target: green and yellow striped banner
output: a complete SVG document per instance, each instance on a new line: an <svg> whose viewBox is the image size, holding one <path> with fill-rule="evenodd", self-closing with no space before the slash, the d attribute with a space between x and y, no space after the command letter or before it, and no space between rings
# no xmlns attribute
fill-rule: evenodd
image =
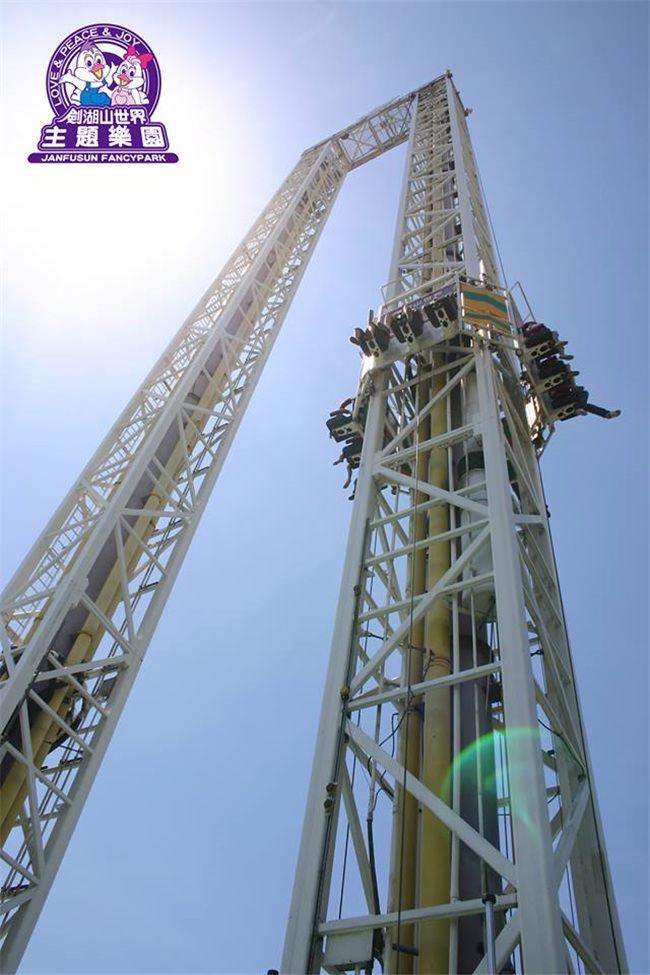
<svg viewBox="0 0 650 975"><path fill-rule="evenodd" d="M490 325L509 333L511 329L511 323L508 317L507 307L505 298L498 294L475 285L462 284L461 288L463 299L463 318L466 323L483 327Z"/></svg>

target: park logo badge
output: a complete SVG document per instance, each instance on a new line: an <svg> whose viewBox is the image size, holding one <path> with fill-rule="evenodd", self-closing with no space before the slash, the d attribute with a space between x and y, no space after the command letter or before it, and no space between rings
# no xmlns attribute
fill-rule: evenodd
<svg viewBox="0 0 650 975"><path fill-rule="evenodd" d="M152 119L161 92L161 75L158 61L148 44L132 31L112 24L93 24L71 33L57 48L48 65L46 85L48 99L54 115L51 123L42 128L37 151L27 157L31 163L71 162L132 163L136 162L171 163L178 161L178 156L170 151L164 123Z"/></svg>

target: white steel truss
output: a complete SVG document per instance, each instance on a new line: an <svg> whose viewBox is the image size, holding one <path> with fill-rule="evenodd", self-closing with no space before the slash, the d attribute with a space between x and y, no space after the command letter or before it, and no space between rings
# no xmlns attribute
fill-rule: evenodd
<svg viewBox="0 0 650 975"><path fill-rule="evenodd" d="M520 378L517 308L500 285L490 230L462 105L449 75L417 93L390 276L379 321L452 293L460 313L456 322L366 356L354 414L366 417L353 513L282 966L283 973L328 971L441 972L621 972L626 964L582 728L540 476ZM507 307L507 323L474 320L464 309L474 293L482 301Z"/></svg>
<svg viewBox="0 0 650 975"><path fill-rule="evenodd" d="M623 951L586 754L539 474L517 380L515 331L460 326L420 344L414 353L382 357L362 381L368 412L354 514L284 961L286 973L357 966L332 959L358 949L349 941L370 932L371 960L383 951L388 970L400 970L401 950L390 952L392 930L426 931L425 918L444 919L453 972L464 919L492 912L497 919L495 950L500 967L511 958L528 972L559 970L624 971ZM194 532L296 289L347 172L408 139L409 155L386 310L450 285L460 301L461 275L499 285L489 229L462 107L448 74L422 89L391 102L306 152L140 387L40 536L2 596L2 636L0 781L2 822L2 971L15 971L36 922ZM458 758L466 688L477 698L498 686L502 699L489 708L499 780L497 840L461 808L463 771L452 764L452 798L447 804L412 770L405 747L419 704L444 692L454 703L454 756ZM378 892L379 858L365 843L361 822L372 822L383 790L396 823L407 795L450 832L451 879L448 901L405 908L391 893L383 913ZM363 911L332 918L330 902L343 823L351 839ZM499 879L494 902L460 893L459 866L465 846ZM451 622L451 655L445 673L414 628L443 604ZM412 588L414 565L437 544L452 553L434 585ZM377 826L374 834L386 857L385 883L398 867L397 841ZM447 466L446 483L422 475L427 457ZM578 915L567 917L559 890L571 883ZM414 654L428 655L419 683L412 680ZM455 483L460 455L466 457L464 484ZM468 458L482 452L481 481ZM440 511L448 521L444 531L432 532ZM399 738L397 755L383 746ZM370 776L364 794L360 768Z"/></svg>
<svg viewBox="0 0 650 975"><path fill-rule="evenodd" d="M0 936L3 972L15 970L28 941L155 628L229 448L347 171L408 139L413 93L386 105L302 155L298 163L162 355L49 522L2 595L1 745L0 758L3 864Z"/></svg>

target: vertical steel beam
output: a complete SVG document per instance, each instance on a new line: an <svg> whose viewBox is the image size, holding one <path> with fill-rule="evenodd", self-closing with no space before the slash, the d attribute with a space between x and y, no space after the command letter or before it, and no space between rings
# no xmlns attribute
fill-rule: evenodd
<svg viewBox="0 0 650 975"><path fill-rule="evenodd" d="M369 405L363 449L345 558L328 668L317 735L317 743L310 782L284 947L281 970L288 975L320 971L319 947L316 943L316 927L327 905L328 892L323 885L329 871L327 862L335 838L327 835L331 822L331 815L324 807L329 782L336 782L343 744L343 725L345 718L345 689L349 683L355 619L357 613L360 575L366 541L367 522L374 500L373 462L376 452L380 449L384 427L384 416L381 380L378 376L376 388Z"/></svg>
<svg viewBox="0 0 650 975"><path fill-rule="evenodd" d="M460 111L462 111L450 73L448 72L445 79L445 83L450 119L450 129L455 163L458 194L458 205L463 231L463 257L467 275L476 279L480 278L480 262L478 244L474 230L474 217L467 173L467 168L470 162L463 150L461 134L461 124L464 124L464 116L461 123Z"/></svg>
<svg viewBox="0 0 650 975"><path fill-rule="evenodd" d="M510 790L517 871L517 890L522 929L522 947L525 972L529 975L545 975L563 972L565 955L559 903L556 886L546 792L537 726L537 712L530 659L519 554L504 446L504 441L493 377L494 363L489 351L482 349L477 354L477 375L483 448L486 475L503 691Z"/></svg>
<svg viewBox="0 0 650 975"><path fill-rule="evenodd" d="M417 863L419 807L415 798L398 785L394 797L391 830L392 837L389 866L388 911L394 911L402 904L407 910L417 905ZM397 217L386 294L388 306L401 289L399 267L405 243L404 236L407 229L406 215L411 199L410 188L421 95L417 95L412 108L412 119ZM403 731L399 736L399 758L409 773L419 774L421 755L422 716L418 710L410 708L407 700L402 704ZM426 565L424 551L412 554L408 574L410 582L406 593L422 593L425 589ZM402 668L402 686L408 686L422 678L422 662L417 654L406 649L403 653ZM388 943L415 948L415 929L413 925L398 925L390 932ZM411 635L411 642L423 646L423 623L417 623ZM401 971L406 975L412 970L413 957L406 955L401 958ZM418 456L416 467L423 480L427 464L426 455ZM415 516L412 523L414 537L425 532ZM392 951L387 962L391 969L398 966L396 954ZM424 428L429 426L428 418L417 436L423 440L428 439ZM419 520L426 519L426 515L420 515ZM421 388L417 395L424 395Z"/></svg>

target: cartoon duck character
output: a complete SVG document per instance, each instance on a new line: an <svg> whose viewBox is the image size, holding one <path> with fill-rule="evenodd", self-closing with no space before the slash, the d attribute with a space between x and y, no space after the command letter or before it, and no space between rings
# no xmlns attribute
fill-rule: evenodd
<svg viewBox="0 0 650 975"><path fill-rule="evenodd" d="M61 81L73 86L74 90L70 97L73 103L88 106L108 106L111 101L109 87L114 70L114 66L109 68L103 52L90 41L86 41L83 45L73 67L66 72Z"/></svg>
<svg viewBox="0 0 650 975"><path fill-rule="evenodd" d="M128 48L127 53L117 69L115 76L116 85L111 94L111 106L136 105L143 105L148 103L148 98L143 90L145 83L144 71L149 61L153 59L153 55L147 53L139 55L133 45Z"/></svg>

